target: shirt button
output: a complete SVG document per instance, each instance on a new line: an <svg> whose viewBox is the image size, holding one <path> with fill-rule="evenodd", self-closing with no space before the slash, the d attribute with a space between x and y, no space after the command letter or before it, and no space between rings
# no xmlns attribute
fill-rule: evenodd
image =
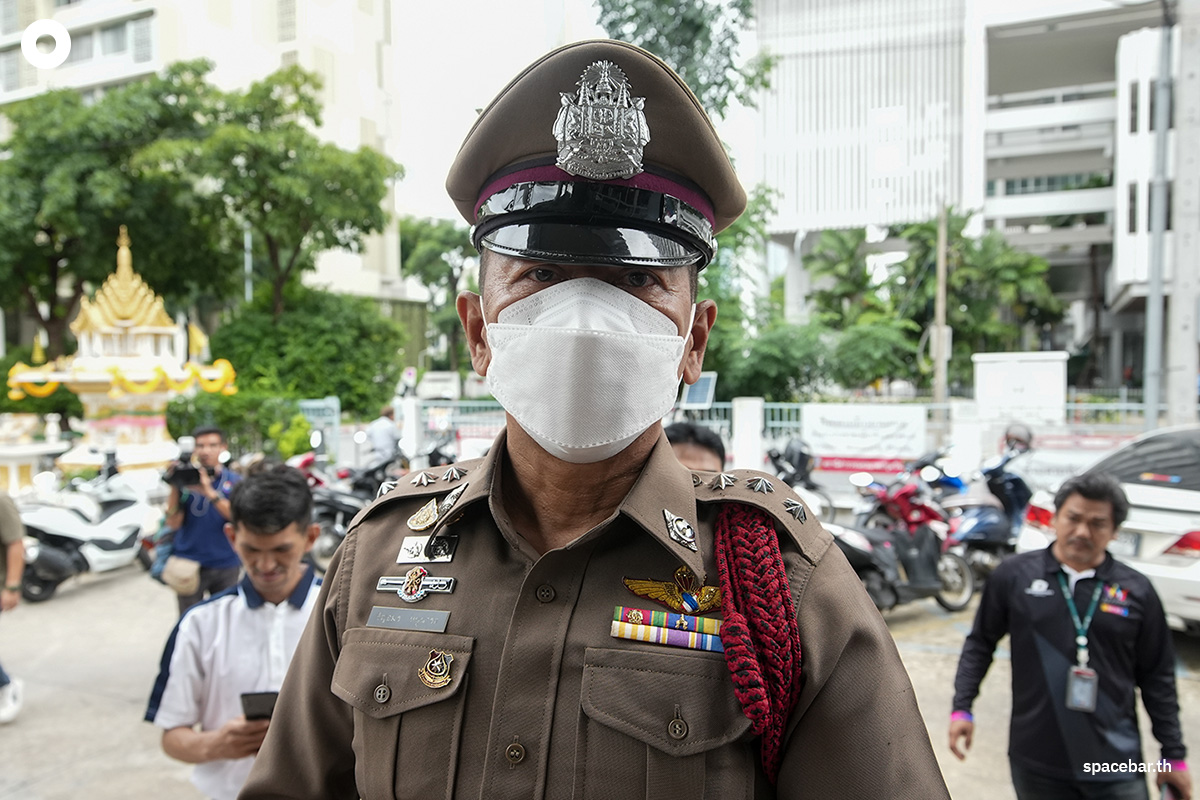
<svg viewBox="0 0 1200 800"><path fill-rule="evenodd" d="M384 684L380 684L374 691L374 696L377 703L382 705L387 703L390 698L390 688Z"/></svg>
<svg viewBox="0 0 1200 800"><path fill-rule="evenodd" d="M506 750L505 755L508 761L513 764L517 764L524 760L525 754L525 748L519 743L513 743L508 746Z"/></svg>
<svg viewBox="0 0 1200 800"><path fill-rule="evenodd" d="M688 727L684 719L676 718L670 721L668 725L668 732L672 739L683 740L688 734Z"/></svg>
<svg viewBox="0 0 1200 800"><path fill-rule="evenodd" d="M548 584L543 584L537 588L535 595L538 600L543 603L548 603L554 600L556 596L556 593L552 586Z"/></svg>

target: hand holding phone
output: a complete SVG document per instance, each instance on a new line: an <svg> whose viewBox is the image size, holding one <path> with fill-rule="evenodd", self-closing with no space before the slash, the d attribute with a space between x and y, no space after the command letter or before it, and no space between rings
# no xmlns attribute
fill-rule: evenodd
<svg viewBox="0 0 1200 800"><path fill-rule="evenodd" d="M241 694L241 699L244 715L247 720L257 720L270 719L278 696L278 692L258 692Z"/></svg>

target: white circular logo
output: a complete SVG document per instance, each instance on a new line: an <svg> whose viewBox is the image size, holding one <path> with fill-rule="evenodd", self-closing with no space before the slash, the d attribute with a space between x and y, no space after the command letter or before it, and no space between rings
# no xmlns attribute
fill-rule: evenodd
<svg viewBox="0 0 1200 800"><path fill-rule="evenodd" d="M69 54L71 46L71 36L62 24L51 19L42 19L34 22L25 29L21 42L22 54L31 65L39 69L53 69L64 63ZM50 36L54 41L54 47L49 53L44 53L37 48L37 41L44 36Z"/></svg>

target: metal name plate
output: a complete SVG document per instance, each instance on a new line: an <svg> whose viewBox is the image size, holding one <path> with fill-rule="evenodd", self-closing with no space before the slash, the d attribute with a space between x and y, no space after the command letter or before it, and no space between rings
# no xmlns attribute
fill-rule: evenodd
<svg viewBox="0 0 1200 800"><path fill-rule="evenodd" d="M444 633L446 629L450 612L446 611L380 607L374 606L365 627Z"/></svg>

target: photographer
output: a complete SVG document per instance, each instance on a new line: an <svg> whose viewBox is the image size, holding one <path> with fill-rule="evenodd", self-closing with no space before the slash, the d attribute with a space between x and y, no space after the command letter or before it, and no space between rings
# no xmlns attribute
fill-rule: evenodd
<svg viewBox="0 0 1200 800"><path fill-rule="evenodd" d="M194 430L195 449L193 455L195 465L182 460L169 468L165 480L171 485L166 523L175 533L172 553L162 577L177 593L180 614L203 599L206 593L210 596L236 584L241 565L223 530L231 514L229 497L240 476L221 467L220 456L227 449L224 432L215 427L202 427Z"/></svg>
<svg viewBox="0 0 1200 800"><path fill-rule="evenodd" d="M162 748L171 757L196 765L192 781L207 797L232 800L240 790L268 728L275 697L318 595L320 582L303 559L320 530L312 521L312 499L305 477L294 468L280 466L248 477L233 490L230 501L231 521L223 531L245 568L246 577L236 586L201 603L182 616L167 641L145 719L163 729Z"/></svg>

